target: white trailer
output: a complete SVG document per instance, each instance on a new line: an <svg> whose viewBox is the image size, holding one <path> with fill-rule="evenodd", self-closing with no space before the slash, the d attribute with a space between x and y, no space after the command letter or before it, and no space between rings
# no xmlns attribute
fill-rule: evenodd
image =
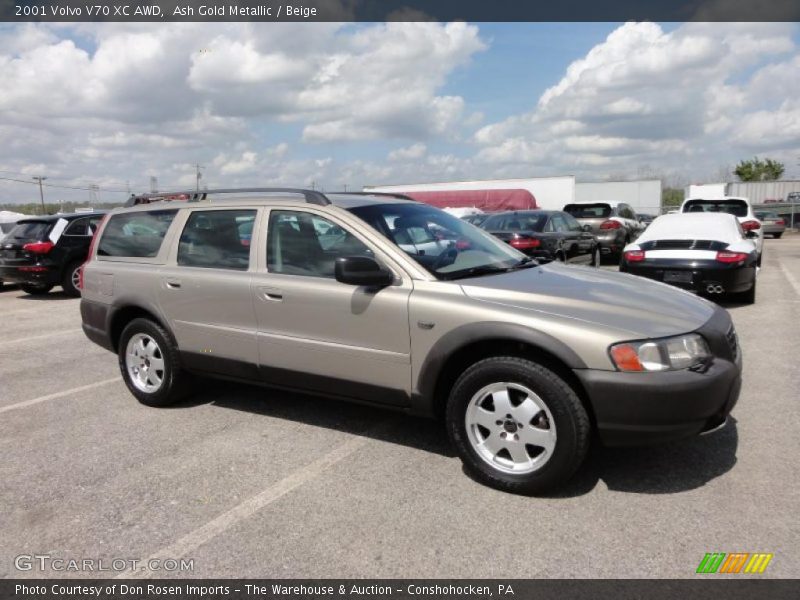
<svg viewBox="0 0 800 600"><path fill-rule="evenodd" d="M585 203L611 201L623 202L631 206L638 213L657 215L661 213L662 186L660 180L639 180L637 181L605 182L580 182L576 184L575 195L575 203Z"/></svg>
<svg viewBox="0 0 800 600"><path fill-rule="evenodd" d="M742 197L748 198L752 204L786 203L790 193L800 193L800 180L778 180L780 181L715 183L705 184L695 184L688 186L685 190L685 198L719 198L727 196Z"/></svg>
<svg viewBox="0 0 800 600"><path fill-rule="evenodd" d="M378 185L364 186L363 191L408 193L415 192L498 190L523 189L529 191L534 197L538 206L547 209L561 209L565 205L575 201L575 177L571 176L542 177L518 179L484 180L409 184L397 185Z"/></svg>
<svg viewBox="0 0 800 600"><path fill-rule="evenodd" d="M728 184L724 183L709 183L707 184L692 184L686 187L684 191L684 199L692 198L713 199L718 199L723 198L728 195L726 191Z"/></svg>
<svg viewBox="0 0 800 600"><path fill-rule="evenodd" d="M733 196L746 197L754 204L786 203L789 194L793 192L800 193L800 181L796 180L781 180L779 181L751 182L736 182L728 183L726 187L727 195Z"/></svg>

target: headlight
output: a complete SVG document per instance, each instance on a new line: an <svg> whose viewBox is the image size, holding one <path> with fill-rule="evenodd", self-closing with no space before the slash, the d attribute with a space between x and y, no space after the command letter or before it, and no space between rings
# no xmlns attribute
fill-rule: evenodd
<svg viewBox="0 0 800 600"><path fill-rule="evenodd" d="M610 347L610 355L616 366L622 371L660 371L684 369L698 364L711 356L707 343L699 334L688 334L675 337L656 340L650 340L617 344Z"/></svg>

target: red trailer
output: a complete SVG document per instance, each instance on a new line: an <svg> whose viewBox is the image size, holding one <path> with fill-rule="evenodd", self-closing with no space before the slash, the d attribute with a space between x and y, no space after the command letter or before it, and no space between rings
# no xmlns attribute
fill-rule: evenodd
<svg viewBox="0 0 800 600"><path fill-rule="evenodd" d="M474 207L484 212L494 212L510 210L522 210L539 208L532 193L524 189L487 189L485 190L458 190L436 191L403 191L402 193L418 201L440 208L465 208Z"/></svg>

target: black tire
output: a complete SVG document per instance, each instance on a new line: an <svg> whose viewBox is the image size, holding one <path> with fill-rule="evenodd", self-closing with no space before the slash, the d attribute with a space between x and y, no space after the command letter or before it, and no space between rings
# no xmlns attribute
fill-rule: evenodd
<svg viewBox="0 0 800 600"><path fill-rule="evenodd" d="M592 251L592 256L591 261L589 266L594 267L600 267L602 262L602 257L601 252L599 246L595 246Z"/></svg>
<svg viewBox="0 0 800 600"><path fill-rule="evenodd" d="M783 233L782 231L781 233L777 233L773 234L773 238L776 239L780 239L782 237Z"/></svg>
<svg viewBox="0 0 800 600"><path fill-rule="evenodd" d="M65 268L61 284L65 294L72 297L81 297L81 291L77 286L73 278L75 277L77 271L81 268L83 261L74 261Z"/></svg>
<svg viewBox="0 0 800 600"><path fill-rule="evenodd" d="M568 481L584 460L590 443L591 427L587 412L572 387L552 371L534 362L520 358L507 356L488 358L475 363L460 376L451 390L446 410L446 426L449 437L469 473L477 480L491 487L507 492L530 495L548 492ZM478 453L467 430L467 411L473 406L475 397L488 386L500 382L522 386L535 393L551 413L555 432L555 445L547 460L538 469L525 473L510 473L492 465ZM503 437L509 434L499 425L497 435Z"/></svg>
<svg viewBox="0 0 800 600"><path fill-rule="evenodd" d="M757 259L756 264L757 267L761 267L763 254L763 250L760 254L759 252Z"/></svg>
<svg viewBox="0 0 800 600"><path fill-rule="evenodd" d="M186 397L191 390L188 380L188 375L181 367L179 350L171 335L163 328L149 319L138 318L131 321L123 330L120 339L118 350L118 362L123 379L131 393L143 404L155 407L164 407L175 403ZM163 370L161 370L160 385L155 389L149 391L141 388L135 383L126 363L126 351L131 338L138 335L148 337L155 342L158 351L154 356L163 360Z"/></svg>
<svg viewBox="0 0 800 600"><path fill-rule="evenodd" d="M37 284L21 284L20 287L25 293L32 295L43 295L49 293L53 286L45 284L41 285Z"/></svg>

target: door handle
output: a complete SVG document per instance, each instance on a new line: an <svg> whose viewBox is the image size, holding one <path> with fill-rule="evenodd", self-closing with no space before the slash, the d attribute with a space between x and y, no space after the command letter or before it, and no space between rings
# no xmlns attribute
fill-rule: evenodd
<svg viewBox="0 0 800 600"><path fill-rule="evenodd" d="M166 278L168 279L165 279L166 286L171 289L180 289L181 287L181 281L178 279L170 278Z"/></svg>
<svg viewBox="0 0 800 600"><path fill-rule="evenodd" d="M283 293L280 289L268 287L260 287L259 289L262 294L263 298L269 301L273 301L277 302L282 301L283 297Z"/></svg>

